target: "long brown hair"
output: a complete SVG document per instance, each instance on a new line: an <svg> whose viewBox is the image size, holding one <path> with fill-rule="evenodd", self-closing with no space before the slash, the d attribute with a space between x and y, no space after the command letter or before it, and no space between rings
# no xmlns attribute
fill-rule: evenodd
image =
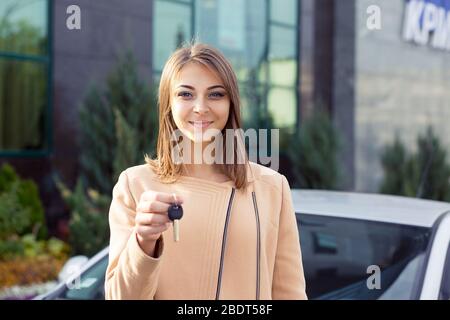
<svg viewBox="0 0 450 320"><path fill-rule="evenodd" d="M151 159L145 154L145 160L157 175L160 180L165 183L174 183L182 173L182 164L173 163L172 154L171 135L177 127L173 119L171 109L171 91L173 79L177 77L184 66L191 62L195 62L205 66L217 74L223 82L226 90L230 98L230 110L228 120L222 133L223 139L223 156L227 155L227 148L225 129L241 129L240 102L239 90L236 76L231 65L223 55L216 49L208 45L199 43L193 43L182 47L177 50L170 56L163 69L160 81L158 98L159 112L159 128L156 159ZM234 164L229 164L224 161L220 166L221 171L232 180L238 189L246 187L248 182L247 171L248 159L242 139L238 136L235 136L234 151ZM245 160L243 164L236 161L238 157Z"/></svg>

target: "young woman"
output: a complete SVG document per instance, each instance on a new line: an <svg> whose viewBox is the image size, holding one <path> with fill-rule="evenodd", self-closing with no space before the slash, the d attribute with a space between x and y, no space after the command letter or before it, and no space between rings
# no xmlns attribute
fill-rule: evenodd
<svg viewBox="0 0 450 320"><path fill-rule="evenodd" d="M162 73L159 90L159 130L156 160L146 157L146 164L132 167L122 172L114 189L109 215L110 231L109 263L106 274L105 291L107 299L306 299L305 285L298 231L288 182L284 176L271 169L249 161L240 143L229 144L225 131L241 129L239 90L236 77L230 64L220 52L208 45L194 44L177 50L168 60ZM179 222L179 241L174 240L172 223L168 216L169 207L174 204L182 205L183 215ZM211 143L223 139L215 151L218 160L223 159L231 153L233 161L197 161L192 155L203 157ZM208 130L216 133L210 136L197 134ZM185 149L180 148L181 143L174 133L181 137Z"/></svg>

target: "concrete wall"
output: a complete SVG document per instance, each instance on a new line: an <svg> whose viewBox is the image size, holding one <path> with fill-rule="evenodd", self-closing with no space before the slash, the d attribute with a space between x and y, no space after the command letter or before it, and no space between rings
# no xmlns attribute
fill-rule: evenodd
<svg viewBox="0 0 450 320"><path fill-rule="evenodd" d="M344 1L335 1L334 16L334 34L333 57L333 95L332 99L333 103L332 112L334 122L340 134L340 138L341 148L338 157L341 171L341 183L340 187L347 190L353 190L355 183L355 134L354 130L355 112L355 20L354 14L356 3L360 0L346 0Z"/></svg>
<svg viewBox="0 0 450 320"><path fill-rule="evenodd" d="M425 132L427 125L432 125L450 155L450 127L447 122L450 117L450 52L437 50L427 46L418 46L402 39L403 22L406 0L358 0L355 13L357 22L356 35L356 67L355 136L356 189L362 191L377 191L382 178L380 159L382 148L393 140L396 133L411 151L415 149L417 134ZM369 5L378 5L381 10L381 30L369 30L366 26L366 10Z"/></svg>

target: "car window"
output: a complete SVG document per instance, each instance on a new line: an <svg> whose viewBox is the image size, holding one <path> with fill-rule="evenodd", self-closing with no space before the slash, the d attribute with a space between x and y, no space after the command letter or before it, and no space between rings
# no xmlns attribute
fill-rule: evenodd
<svg viewBox="0 0 450 320"><path fill-rule="evenodd" d="M439 297L439 300L450 300L450 244L447 250L446 258L445 267L443 275L442 280Z"/></svg>
<svg viewBox="0 0 450 320"><path fill-rule="evenodd" d="M81 274L81 276L68 285L65 291L64 290L59 298L65 299L90 300L100 300L104 299L104 286L105 274L108 263L108 255L107 255L101 259L87 270Z"/></svg>
<svg viewBox="0 0 450 320"><path fill-rule="evenodd" d="M431 230L427 228L403 225L307 214L297 214L297 218L308 297L312 299L409 299L413 296L425 255L426 248L430 238ZM367 282L373 280L372 275L378 276L379 287L369 288ZM369 265L376 270L372 269L368 270Z"/></svg>

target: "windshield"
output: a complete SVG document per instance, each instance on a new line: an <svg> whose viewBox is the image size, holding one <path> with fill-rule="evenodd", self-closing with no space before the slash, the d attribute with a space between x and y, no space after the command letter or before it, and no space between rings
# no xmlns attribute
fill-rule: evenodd
<svg viewBox="0 0 450 320"><path fill-rule="evenodd" d="M300 237L308 298L314 299L413 299L431 231L429 228L379 222L302 214L297 214L297 222L300 228Z"/></svg>
<svg viewBox="0 0 450 320"><path fill-rule="evenodd" d="M80 277L68 285L58 298L60 299L91 300L100 300L104 299L104 284L105 274L108 263L108 255L106 255L89 269L82 273Z"/></svg>

